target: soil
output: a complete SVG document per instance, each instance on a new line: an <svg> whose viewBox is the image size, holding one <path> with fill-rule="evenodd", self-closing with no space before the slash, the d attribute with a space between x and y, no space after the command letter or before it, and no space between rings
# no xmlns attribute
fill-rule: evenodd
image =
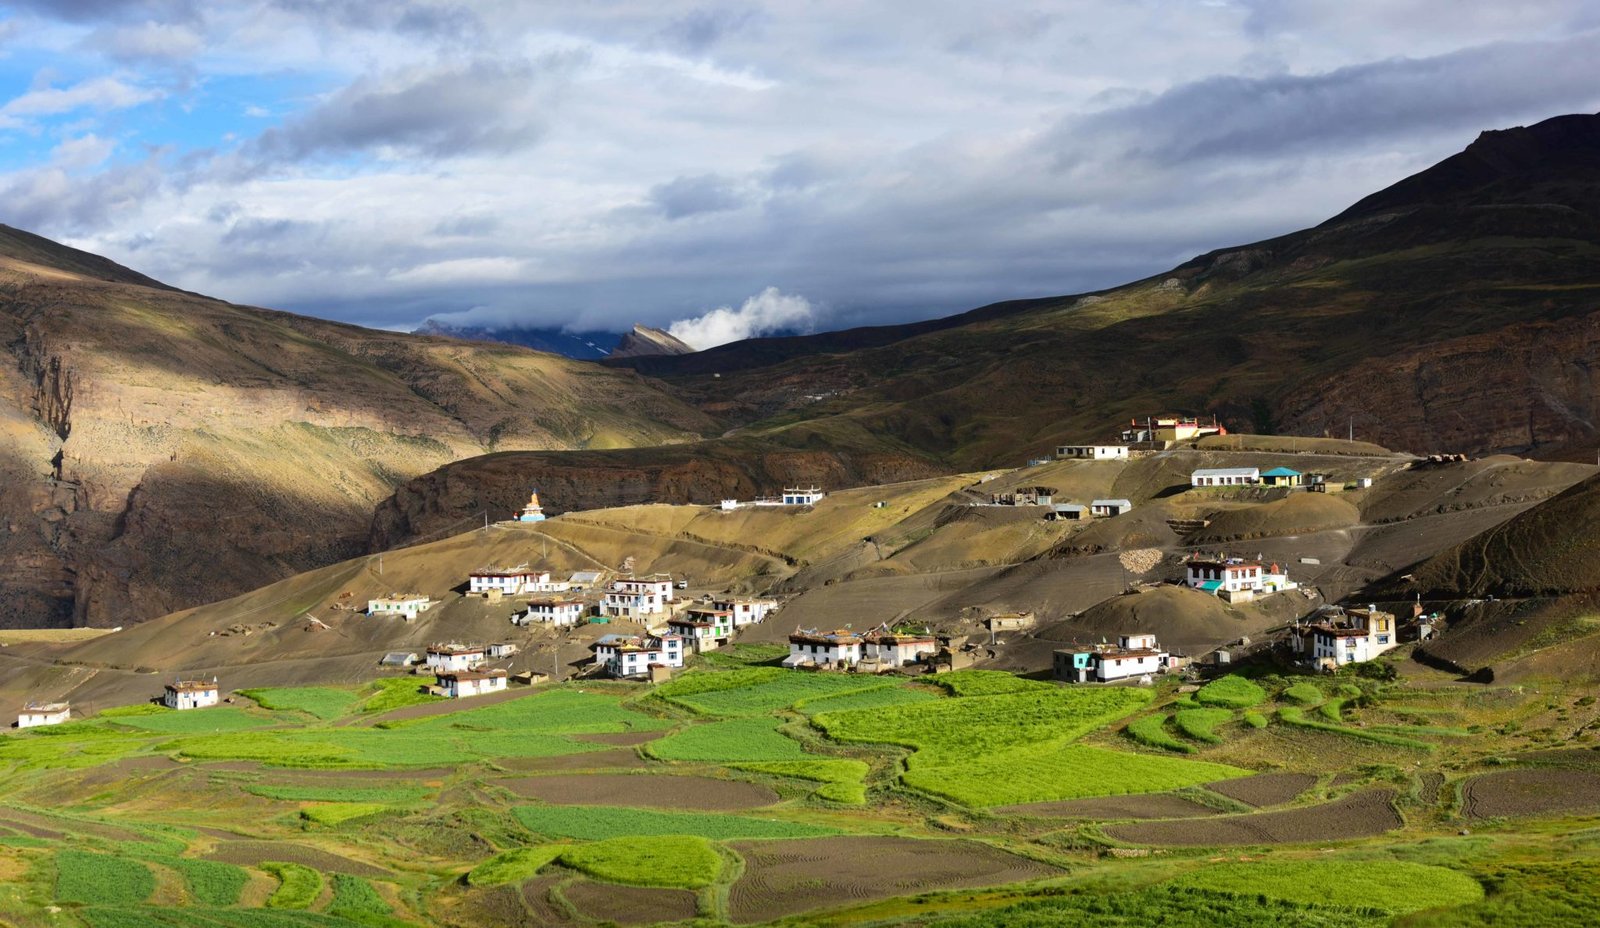
<svg viewBox="0 0 1600 928"><path fill-rule="evenodd" d="M204 856L208 859L246 866L256 866L265 861L282 861L296 863L319 870L365 877L392 878L392 874L381 868L307 846L275 841L226 841L220 843Z"/></svg>
<svg viewBox="0 0 1600 928"><path fill-rule="evenodd" d="M1257 808L1279 805L1289 802L1314 785L1318 779L1315 775L1299 773L1273 773L1206 784L1208 790Z"/></svg>
<svg viewBox="0 0 1600 928"><path fill-rule="evenodd" d="M597 921L624 924L651 924L693 919L699 910L694 893L684 890L634 887L577 882L563 888L560 893L583 915Z"/></svg>
<svg viewBox="0 0 1600 928"><path fill-rule="evenodd" d="M1134 844L1169 846L1224 846L1278 844L1335 841L1381 834L1405 824L1392 805L1394 794L1388 790L1374 790L1357 793L1333 802L1302 808L1188 820L1135 823L1108 827L1104 832L1114 839Z"/></svg>
<svg viewBox="0 0 1600 928"><path fill-rule="evenodd" d="M611 733L578 734L571 737L575 740L618 746L635 746L659 739L668 733L663 730L658 731L635 731Z"/></svg>
<svg viewBox="0 0 1600 928"><path fill-rule="evenodd" d="M895 837L836 837L768 842L743 842L732 845L746 860L746 870L730 891L730 912L733 922L761 922L800 912L930 891L1007 884L1055 875L1060 870L973 842L962 840L923 840Z"/></svg>
<svg viewBox="0 0 1600 928"><path fill-rule="evenodd" d="M266 766L254 761L223 761L203 765L197 768L207 771L226 771L264 774L264 780L303 779L343 781L341 785L350 785L351 780L367 781L372 779L429 781L446 779L453 776L459 771L455 768L435 768L423 769L403 768L356 770L334 769L304 769Z"/></svg>
<svg viewBox="0 0 1600 928"><path fill-rule="evenodd" d="M990 810L999 814L1094 820L1153 819L1184 818L1219 814L1216 809L1174 795L1158 793L1023 804L1000 807Z"/></svg>
<svg viewBox="0 0 1600 928"><path fill-rule="evenodd" d="M737 811L772 805L780 800L779 795L768 787L742 781L718 779L708 777L611 774L570 774L499 780L493 782L521 796L560 805L608 805L710 811Z"/></svg>
<svg viewBox="0 0 1600 928"><path fill-rule="evenodd" d="M1558 769L1527 769L1498 772L1474 777L1463 787L1463 812L1467 817L1481 819L1569 812L1600 812L1600 775L1589 771Z"/></svg>
<svg viewBox="0 0 1600 928"><path fill-rule="evenodd" d="M572 918L564 908L555 904L550 897L558 885L568 878L568 874L556 873L535 878L524 882L520 888L520 894L525 908L533 917L533 924L540 925L566 924L571 922Z"/></svg>
<svg viewBox="0 0 1600 928"><path fill-rule="evenodd" d="M566 771L612 769L636 769L645 767L646 763L635 751L627 749L532 758L504 758L496 761L497 766L510 770L521 772Z"/></svg>

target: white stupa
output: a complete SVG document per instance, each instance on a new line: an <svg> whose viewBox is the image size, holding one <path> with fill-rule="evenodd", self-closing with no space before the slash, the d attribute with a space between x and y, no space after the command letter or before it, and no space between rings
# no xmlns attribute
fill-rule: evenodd
<svg viewBox="0 0 1600 928"><path fill-rule="evenodd" d="M518 518L519 522L535 522L542 521L546 518L539 500L537 491L535 488L530 495L530 500L523 508Z"/></svg>

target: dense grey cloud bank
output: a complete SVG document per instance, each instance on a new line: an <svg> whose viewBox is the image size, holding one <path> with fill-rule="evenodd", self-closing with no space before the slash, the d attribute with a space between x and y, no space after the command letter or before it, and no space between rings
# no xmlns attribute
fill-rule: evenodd
<svg viewBox="0 0 1600 928"><path fill-rule="evenodd" d="M13 87L0 101L0 132L15 153L0 174L0 220L63 238L186 288L378 326L410 327L430 315L461 323L620 329L641 320L705 344L755 334L927 317L1002 299L1096 289L1162 270L1200 251L1302 228L1466 145L1477 132L1600 107L1600 20L1592 4L1551 0L1510 5L1443 2L1050 2L1025 10L956 3L864 4L401 2L266 0L216 6L175 0L0 0L0 73Z"/></svg>

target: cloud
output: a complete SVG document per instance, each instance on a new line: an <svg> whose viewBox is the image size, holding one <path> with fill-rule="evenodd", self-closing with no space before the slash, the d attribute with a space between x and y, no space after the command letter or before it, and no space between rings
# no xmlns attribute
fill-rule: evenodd
<svg viewBox="0 0 1600 928"><path fill-rule="evenodd" d="M160 98L163 94L159 90L128 83L114 77L101 77L88 80L63 88L48 86L38 87L12 99L0 107L0 126L4 126L8 118L58 115L88 108L102 110L125 109Z"/></svg>
<svg viewBox="0 0 1600 928"><path fill-rule="evenodd" d="M693 8L675 18L659 31L658 38L668 47L687 54L700 55L709 51L727 36L748 29L760 21L761 17L754 9Z"/></svg>
<svg viewBox="0 0 1600 928"><path fill-rule="evenodd" d="M148 21L137 25L101 28L92 33L85 42L87 46L101 51L113 60L125 63L176 61L190 58L202 49L204 37L189 25Z"/></svg>
<svg viewBox="0 0 1600 928"><path fill-rule="evenodd" d="M255 140L249 153L265 162L296 161L320 155L339 155L351 152L389 150L402 155L443 158L470 153L507 153L527 148L545 132L545 111L551 85L578 63L571 55L550 55L538 61L477 61L463 66L438 69L414 68L373 78L363 78L333 94L310 111L281 127L267 130Z"/></svg>
<svg viewBox="0 0 1600 928"><path fill-rule="evenodd" d="M197 13L195 0L9 0L8 6L32 11L51 18L73 23L96 22L137 17L145 17L167 21L193 19Z"/></svg>
<svg viewBox="0 0 1600 928"><path fill-rule="evenodd" d="M817 314L811 303L802 296L781 293L776 287L768 287L745 301L737 310L729 306L722 306L695 317L676 321L668 326L668 333L697 349L702 350L731 342L776 332L808 333L813 330Z"/></svg>
<svg viewBox="0 0 1600 928"><path fill-rule="evenodd" d="M720 212L737 209L743 204L743 199L734 183L728 179L714 174L708 174L691 177L679 177L650 189L649 199L669 221L704 213Z"/></svg>
<svg viewBox="0 0 1600 928"><path fill-rule="evenodd" d="M52 150L52 161L63 170L72 171L79 171L96 166L104 162L115 150L116 144L113 140L103 139L91 133L82 136L65 140Z"/></svg>

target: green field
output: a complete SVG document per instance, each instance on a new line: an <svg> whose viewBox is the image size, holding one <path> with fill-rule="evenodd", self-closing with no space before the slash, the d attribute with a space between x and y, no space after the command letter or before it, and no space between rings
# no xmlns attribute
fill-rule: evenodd
<svg viewBox="0 0 1600 928"><path fill-rule="evenodd" d="M557 859L567 848L562 845L546 845L530 848L518 848L503 852L479 864L468 873L467 878L472 885L489 886L520 882L531 877Z"/></svg>
<svg viewBox="0 0 1600 928"><path fill-rule="evenodd" d="M1466 874L1436 866L1387 860L1383 861L1294 861L1219 864L1201 868L1171 882L1173 886L1245 896L1255 896L1295 903L1356 908L1373 908L1397 915L1424 909L1457 906L1478 901L1484 897L1483 886Z"/></svg>
<svg viewBox="0 0 1600 928"><path fill-rule="evenodd" d="M300 687L296 688L270 688L243 690L241 694L251 698L265 709L303 712L318 719L327 720L336 719L348 714L354 707L359 697L353 691L323 687Z"/></svg>
<svg viewBox="0 0 1600 928"><path fill-rule="evenodd" d="M606 881L645 886L696 888L713 884L722 870L722 859L706 840L681 834L643 837L615 838L564 850L560 857L561 863Z"/></svg>
<svg viewBox="0 0 1600 928"><path fill-rule="evenodd" d="M776 731L777 722L769 718L729 719L728 720L690 725L667 737L650 743L646 751L655 758L669 761L734 762L799 760L808 757L800 743Z"/></svg>
<svg viewBox="0 0 1600 928"><path fill-rule="evenodd" d="M61 902L116 904L141 903L155 891L156 881L149 868L141 862L108 855L66 849L55 856L56 878L54 897Z"/></svg>
<svg viewBox="0 0 1600 928"><path fill-rule="evenodd" d="M764 716L775 710L789 708L799 702L825 696L858 693L897 686L896 682L851 675L797 672L771 667L755 667L719 673L687 674L658 688L656 696L706 715L730 717Z"/></svg>
<svg viewBox="0 0 1600 928"><path fill-rule="evenodd" d="M639 836L688 835L719 840L747 838L784 838L815 837L839 833L837 829L795 821L730 814L682 812L603 806L524 805L512 810L518 822L531 831L551 837L596 840Z"/></svg>

